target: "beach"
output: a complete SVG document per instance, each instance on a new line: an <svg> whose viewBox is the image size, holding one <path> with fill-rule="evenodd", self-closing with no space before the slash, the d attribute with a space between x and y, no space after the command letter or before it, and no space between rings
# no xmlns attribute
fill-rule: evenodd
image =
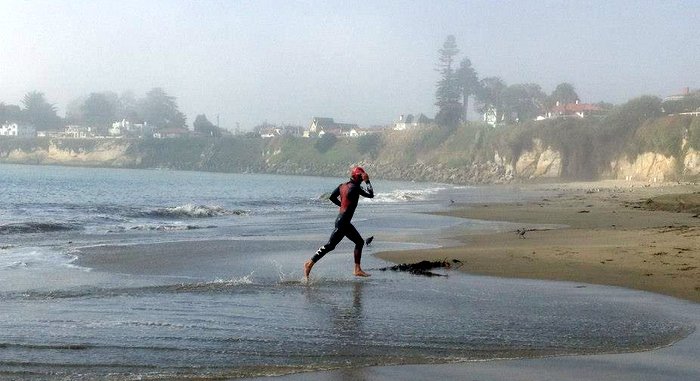
<svg viewBox="0 0 700 381"><path fill-rule="evenodd" d="M528 202L488 204L461 204L456 200L453 209L440 214L472 219L516 222L524 235L514 231L491 233L469 231L450 237L461 244L438 249L384 252L378 257L395 262L414 262L419 260L458 259L464 263L460 270L468 273L501 277L569 281L622 287L647 291L700 302L700 219L696 213L646 209L647 200L664 195L690 194L700 191L700 186L689 184L663 184L653 185L620 181L600 181L590 183L546 184L523 186L530 190L541 191L543 196Z"/></svg>
<svg viewBox="0 0 700 381"><path fill-rule="evenodd" d="M405 263L427 260L459 259L464 265L457 270L473 275L483 275L483 281L493 277L551 280L554 287L564 287L572 281L580 287L595 284L640 290L637 295L650 309L659 304L691 320L696 327L700 324L700 270L700 230L697 212L681 212L654 210L658 204L647 200L691 194L697 196L698 186L690 184L649 184L614 181L583 183L524 185L515 188L543 194L527 202L507 203L477 203L461 204L457 199L450 209L439 214L479 220L516 222L519 226L515 231L489 232L479 231L451 232L452 246L435 249L380 252L377 257L399 263ZM450 364L412 365L339 370L286 376L279 379L285 381L312 380L316 381L363 380L452 379L488 381L507 380L555 380L559 381L606 380L697 380L700 374L696 361L700 348L700 336L696 331L689 336L664 348L633 353L459 362ZM663 208L673 210L680 206L670 203Z"/></svg>

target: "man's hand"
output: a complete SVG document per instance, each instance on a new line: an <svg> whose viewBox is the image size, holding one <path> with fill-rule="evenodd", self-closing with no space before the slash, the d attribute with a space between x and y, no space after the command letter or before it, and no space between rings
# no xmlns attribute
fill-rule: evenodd
<svg viewBox="0 0 700 381"><path fill-rule="evenodd" d="M362 177L363 181L368 183L369 181L369 176L366 172L362 174Z"/></svg>

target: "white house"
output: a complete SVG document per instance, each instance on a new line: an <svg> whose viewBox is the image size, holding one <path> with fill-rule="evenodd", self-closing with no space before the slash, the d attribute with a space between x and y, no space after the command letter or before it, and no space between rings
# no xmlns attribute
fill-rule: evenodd
<svg viewBox="0 0 700 381"><path fill-rule="evenodd" d="M492 106L487 108L483 115L483 119L485 123L489 124L490 126L494 127L499 123L498 116L498 110L494 107Z"/></svg>
<svg viewBox="0 0 700 381"><path fill-rule="evenodd" d="M358 128L353 128L348 131L343 131L343 136L350 137L357 137L367 135L368 133L369 132L364 129Z"/></svg>
<svg viewBox="0 0 700 381"><path fill-rule="evenodd" d="M326 133L330 133L337 136L342 136L347 134L353 129L359 128L356 124L340 123L335 122L333 118L314 117L308 131L304 131L304 137L314 136L321 136Z"/></svg>
<svg viewBox="0 0 700 381"><path fill-rule="evenodd" d="M31 125L26 125L22 124L5 122L0 127L0 136L30 137L35 137L37 136L35 127Z"/></svg>
<svg viewBox="0 0 700 381"><path fill-rule="evenodd" d="M429 125L433 121L421 113L415 116L412 114L404 115L400 115L399 120L394 123L393 129L397 131L401 131L419 127L424 127Z"/></svg>
<svg viewBox="0 0 700 381"><path fill-rule="evenodd" d="M578 100L573 103L562 104L558 100L555 105L555 106L548 110L544 116L538 116L536 120L563 118L585 118L601 111L600 107L594 104L582 103Z"/></svg>
<svg viewBox="0 0 700 381"><path fill-rule="evenodd" d="M94 137L91 127L87 127L76 125L69 125L65 127L63 136L73 138L87 138Z"/></svg>
<svg viewBox="0 0 700 381"><path fill-rule="evenodd" d="M129 125L130 127L130 122L125 119L120 120L122 121L113 122L111 127L108 130L109 135L112 136L117 136L125 134L128 129Z"/></svg>
<svg viewBox="0 0 700 381"><path fill-rule="evenodd" d="M172 128L164 128L157 131L153 133L153 137L157 139L177 138L181 138L189 135L190 131L186 128L179 128L176 127Z"/></svg>
<svg viewBox="0 0 700 381"><path fill-rule="evenodd" d="M282 133L283 129L279 127L273 126L269 126L271 127L264 127L260 129L259 133L262 138L271 138L282 135Z"/></svg>
<svg viewBox="0 0 700 381"><path fill-rule="evenodd" d="M109 136L132 135L136 135L141 136L146 135L146 130L148 126L146 122L142 123L132 123L131 121L124 119L112 123L112 126L108 130Z"/></svg>

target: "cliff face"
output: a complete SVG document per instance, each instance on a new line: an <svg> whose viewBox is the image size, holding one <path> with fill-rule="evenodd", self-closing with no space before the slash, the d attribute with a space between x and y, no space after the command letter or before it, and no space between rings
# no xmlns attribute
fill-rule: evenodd
<svg viewBox="0 0 700 381"><path fill-rule="evenodd" d="M57 165L89 166L124 167L138 167L141 162L141 157L127 154L130 144L116 140L104 140L98 143L92 142L82 145L78 140L69 146L60 144L64 141L51 140L47 142L37 141L36 145L30 146L26 145L10 148L0 152L0 160L7 163Z"/></svg>
<svg viewBox="0 0 700 381"><path fill-rule="evenodd" d="M624 157L611 164L615 178L622 179L649 181L660 181L669 180L677 177L676 167L679 162L673 157L669 157L662 154L651 152L645 152L632 160L628 157Z"/></svg>
<svg viewBox="0 0 700 381"><path fill-rule="evenodd" d="M692 177L700 175L700 152L690 148L680 159L655 152L645 152L632 158L624 154L611 162L609 168L600 172L599 176L605 178L621 179L653 182L675 180L685 177ZM544 147L541 141L535 140L533 144L533 149L523 152L514 165L514 177L521 179L539 179L546 178L554 179L562 177L563 155L551 147Z"/></svg>
<svg viewBox="0 0 700 381"><path fill-rule="evenodd" d="M0 140L0 162L10 163L131 168L164 168L226 172L248 172L337 176L344 177L351 165L362 165L377 178L468 184L503 183L515 180L552 179L571 178L564 175L566 166L571 164L572 158L537 138L515 158L508 158L496 151L491 160L469 160L459 149L451 148L438 154L431 150L422 154L399 148L384 147L385 151L392 149L397 152L385 152L373 158L357 153L352 139L345 140L328 153L319 153L308 139L299 139L290 143L238 138L217 140L192 139L146 141L101 139L87 140ZM687 147L680 158L653 152L645 152L634 157L623 154L598 171L597 177L646 181L663 181L700 176L700 151Z"/></svg>

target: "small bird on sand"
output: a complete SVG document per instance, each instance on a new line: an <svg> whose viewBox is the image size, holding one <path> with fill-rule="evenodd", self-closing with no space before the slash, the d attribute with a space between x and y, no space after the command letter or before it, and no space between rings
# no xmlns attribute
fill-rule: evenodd
<svg viewBox="0 0 700 381"><path fill-rule="evenodd" d="M371 236L365 240L365 245L368 246L370 245L374 238L374 236Z"/></svg>

